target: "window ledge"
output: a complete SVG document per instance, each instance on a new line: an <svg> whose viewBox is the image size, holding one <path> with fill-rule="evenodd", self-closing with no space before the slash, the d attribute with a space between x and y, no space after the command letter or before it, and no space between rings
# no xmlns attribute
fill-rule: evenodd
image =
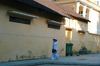
<svg viewBox="0 0 100 66"><path fill-rule="evenodd" d="M31 18L39 18L39 17L27 14L15 11L7 11L8 14L12 16L22 16L28 18L26 17Z"/></svg>
<svg viewBox="0 0 100 66"><path fill-rule="evenodd" d="M78 30L78 33L83 34L85 34L85 31L83 30Z"/></svg>
<svg viewBox="0 0 100 66"><path fill-rule="evenodd" d="M61 26L59 25L64 25L66 24L62 23L52 20L47 20L45 21L49 24L57 25Z"/></svg>

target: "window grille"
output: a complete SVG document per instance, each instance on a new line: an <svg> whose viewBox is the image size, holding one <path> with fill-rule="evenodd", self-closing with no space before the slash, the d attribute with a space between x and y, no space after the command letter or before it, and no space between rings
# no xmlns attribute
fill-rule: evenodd
<svg viewBox="0 0 100 66"><path fill-rule="evenodd" d="M13 22L26 24L30 24L30 21L31 20L22 18L10 16L9 21Z"/></svg>
<svg viewBox="0 0 100 66"><path fill-rule="evenodd" d="M48 23L48 27L51 28L56 29L60 29L60 26L49 24Z"/></svg>

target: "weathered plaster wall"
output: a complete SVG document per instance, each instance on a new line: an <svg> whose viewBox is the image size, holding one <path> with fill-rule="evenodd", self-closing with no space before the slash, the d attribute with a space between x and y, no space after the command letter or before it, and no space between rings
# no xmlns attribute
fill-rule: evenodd
<svg viewBox="0 0 100 66"><path fill-rule="evenodd" d="M72 43L74 44L73 47L73 51L79 51L83 45L84 46L87 48L87 51L91 51L92 53L96 53L100 52L100 35L97 35L91 34L87 32L84 34L80 34L75 30L71 31L73 32L72 36L73 34Z"/></svg>
<svg viewBox="0 0 100 66"><path fill-rule="evenodd" d="M14 8L8 7L9 6L0 5L0 62L7 61L17 60L32 59L43 58L47 57L47 58L51 57L52 53L51 50L52 52L52 46L53 42L52 40L53 38L57 38L58 40L58 52L60 56L65 56L65 29L63 25L60 28L60 30L49 28L48 27L48 23L47 25L46 21L50 16L53 19L57 20L57 18L61 18L60 17L54 18L52 16L56 17L54 16L56 15L53 15L44 11L40 12L38 10L34 9L33 13L26 12L24 11L20 11ZM38 20L37 18L35 18L31 19L31 23L30 25L18 23L10 22L9 19L9 15L7 13L8 10L13 10L34 15L34 12L39 14L40 13ZM60 20L60 19L58 20L59 22Z"/></svg>
<svg viewBox="0 0 100 66"><path fill-rule="evenodd" d="M70 31L71 30L67 30L65 31L66 43L73 43L73 52L77 52L82 48L80 47L84 46L88 49L86 50L93 52L91 53L95 53L100 52L100 35L92 34L87 32L87 28L88 26L87 25L89 24L79 21L75 20L71 20L66 18L66 23L65 27L68 29L73 29ZM86 31L85 34L79 33L78 34L78 30L82 30Z"/></svg>

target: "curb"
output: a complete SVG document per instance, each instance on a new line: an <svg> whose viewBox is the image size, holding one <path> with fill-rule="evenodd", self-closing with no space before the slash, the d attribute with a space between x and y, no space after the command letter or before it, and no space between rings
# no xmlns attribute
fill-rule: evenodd
<svg viewBox="0 0 100 66"><path fill-rule="evenodd" d="M39 62L35 63L29 63L28 65L28 63L16 65L11 65L14 66L29 66L27 65L32 66L41 65L45 64L49 64L60 65L82 65L95 66L100 66L100 64L96 64L86 63L70 63L66 62L68 63L64 62Z"/></svg>

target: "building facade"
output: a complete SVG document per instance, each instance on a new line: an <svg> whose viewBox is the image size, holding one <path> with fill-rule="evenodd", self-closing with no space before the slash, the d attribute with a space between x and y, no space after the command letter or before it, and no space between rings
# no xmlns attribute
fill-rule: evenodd
<svg viewBox="0 0 100 66"><path fill-rule="evenodd" d="M79 14L85 18L89 19L91 21L86 24L84 22L84 24L80 22L77 23L77 20L75 23L75 20L70 20L68 21L67 19L66 21L66 25L67 27L65 28L70 30L68 31L66 31L66 43L71 43L75 44L73 46L73 51L75 51L75 52L80 50L81 47L84 46L88 49L86 50L93 52L91 53L95 53L100 52L100 11L99 0L52 0L52 1L57 3L66 7L68 7L75 12ZM85 33L83 32L83 34L80 33L80 29L82 33L82 31L86 31L85 32ZM71 22L69 24L69 21ZM76 27L73 26L76 25ZM69 25L71 26L68 26Z"/></svg>
<svg viewBox="0 0 100 66"><path fill-rule="evenodd" d="M46 58L50 58L52 54L52 47L53 41L52 39L56 37L58 39L59 47L59 51L60 56L65 56L65 51L61 49L65 49L65 39L62 37L65 37L65 33L64 25L58 24L54 25L52 24L48 24L52 21L46 21L53 19L53 20L62 21L62 17L58 15L53 14L46 11L42 11L37 8L17 2L16 3L11 1L11 2L7 4L7 1L0 3L0 62L9 62L19 60L31 59ZM56 26L59 25L61 26ZM27 7L27 11L26 9ZM54 18L55 17L57 18Z"/></svg>
<svg viewBox="0 0 100 66"><path fill-rule="evenodd" d="M58 0L60 1L55 1L58 3L62 5L66 6L70 8L77 13L86 18L90 20L92 22L88 24L88 30L90 33L99 34L100 34L100 26L99 28L100 22L100 7L99 5L98 7L99 3L100 0Z"/></svg>
<svg viewBox="0 0 100 66"><path fill-rule="evenodd" d="M12 0L2 0L4 1L0 1L0 62L9 62L18 60L35 59L46 58L50 58L52 54L52 50L53 38L57 38L58 42L58 54L61 56L65 56L66 52L66 43L70 41L66 41L66 40L67 39L71 39L70 31L76 32L77 34L78 30L83 30L81 29L87 30L87 24L89 20L86 19L81 16L68 8L66 8L58 4L54 4L54 3L47 0ZM77 31L75 30L69 29L65 27L75 27L73 28L78 29ZM80 27L80 26L82 24L86 27ZM74 24L70 24L73 20ZM50 6L46 3L48 3L53 6ZM78 31L81 32L82 34L82 31ZM54 5L56 7L53 7ZM65 8L66 10L66 11L64 10ZM68 11L70 12L65 12ZM67 21L69 22L64 22ZM64 38L66 37L66 39Z"/></svg>

